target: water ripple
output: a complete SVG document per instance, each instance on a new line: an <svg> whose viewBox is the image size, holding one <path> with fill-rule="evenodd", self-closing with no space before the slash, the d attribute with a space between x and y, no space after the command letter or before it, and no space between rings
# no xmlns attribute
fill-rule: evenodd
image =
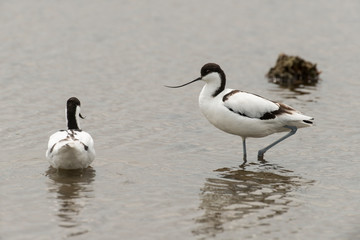
<svg viewBox="0 0 360 240"><path fill-rule="evenodd" d="M204 211L203 215L195 220L197 224L197 228L193 231L194 235L198 235L205 238L213 237L229 228L247 228L269 224L265 220L286 213L291 207L295 207L301 205L301 201L291 196L292 192L296 189L304 185L308 185L313 182L305 180L300 177L293 175L291 171L277 165L269 164L261 164L255 163L241 168L229 169L231 168L225 168L214 170L219 173L219 178L207 178L201 191L200 196L201 202L199 208Z"/></svg>
<svg viewBox="0 0 360 240"><path fill-rule="evenodd" d="M48 190L50 194L51 198L55 198L57 202L55 211L56 211L55 215L58 217L57 221L59 227L64 229L67 237L82 235L90 231L86 226L87 220L83 219L81 215L82 210L89 204L87 200L93 198L93 191L92 184L95 178L96 174L95 170L90 167L83 170L57 170L51 167L45 172L51 181L48 185Z"/></svg>

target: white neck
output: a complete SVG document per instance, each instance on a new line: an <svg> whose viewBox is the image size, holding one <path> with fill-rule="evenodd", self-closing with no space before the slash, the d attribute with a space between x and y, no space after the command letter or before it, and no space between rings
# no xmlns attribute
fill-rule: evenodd
<svg viewBox="0 0 360 240"><path fill-rule="evenodd" d="M221 84L221 79L219 74L217 73L211 73L202 78L202 80L206 82L206 83L202 90L200 94L200 98L212 98L215 92L220 88Z"/></svg>
<svg viewBox="0 0 360 240"><path fill-rule="evenodd" d="M219 85L214 82L210 82L212 83L206 83L206 84L202 89L199 96L199 105L200 109L205 116L209 115L207 113L212 107L213 106L212 103L216 98L217 97L213 97L214 92L219 88Z"/></svg>

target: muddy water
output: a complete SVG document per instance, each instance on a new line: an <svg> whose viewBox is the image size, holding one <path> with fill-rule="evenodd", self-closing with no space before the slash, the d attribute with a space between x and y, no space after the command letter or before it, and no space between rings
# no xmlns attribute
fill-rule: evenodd
<svg viewBox="0 0 360 240"><path fill-rule="evenodd" d="M360 138L359 121L359 59L360 51L359 16L360 4L356 1L309 1L298 3L247 1L200 1L189 3L178 1L137 2L133 1L7 1L0 3L0 98L2 103L0 118L0 193L0 239L310 239L356 239L360 237L359 225L360 167L358 159ZM228 87L253 92L290 105L316 118L316 126L298 131L295 135L266 153L264 163L257 162L256 151L280 136L273 135L262 139L248 139L248 164L240 168L242 156L241 138L218 131L199 112L197 102L201 82L182 89L165 89L163 85L184 83L198 77L201 66L208 62L218 62L228 75ZM64 112L65 100L76 95L82 102L82 111L86 117L81 126L95 139L97 157L91 168L81 172L57 172L50 168L44 156L49 134L65 127ZM301 56L319 64L322 80L317 86L301 88L293 91L268 83L263 76L282 52Z"/></svg>

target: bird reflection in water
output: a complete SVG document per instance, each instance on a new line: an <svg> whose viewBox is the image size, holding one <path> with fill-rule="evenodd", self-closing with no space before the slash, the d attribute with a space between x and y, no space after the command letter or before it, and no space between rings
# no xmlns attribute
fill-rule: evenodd
<svg viewBox="0 0 360 240"><path fill-rule="evenodd" d="M225 168L214 170L220 175L219 178L210 178L206 179L204 186L201 190L200 197L200 204L199 208L204 212L203 215L195 219L197 228L193 230L193 234L207 239L225 231L226 229L243 228L249 228L269 224L268 220L278 215L286 213L290 208L300 205L300 201L293 197L292 193L298 188L305 185L311 184L311 181L307 181L297 176L294 176L291 171L285 169L279 166L264 162L262 163L255 163L237 168L233 169Z"/></svg>
<svg viewBox="0 0 360 240"><path fill-rule="evenodd" d="M93 191L92 182L94 181L96 173L94 169L90 167L80 170L58 170L51 167L46 171L46 175L51 180L48 185L48 189L51 194L55 193L57 202L56 216L58 217L58 225L62 228L68 229L67 237L81 235L89 231L83 223L87 221L81 219L81 210L85 208L91 198L93 198ZM54 198L53 194L50 198Z"/></svg>

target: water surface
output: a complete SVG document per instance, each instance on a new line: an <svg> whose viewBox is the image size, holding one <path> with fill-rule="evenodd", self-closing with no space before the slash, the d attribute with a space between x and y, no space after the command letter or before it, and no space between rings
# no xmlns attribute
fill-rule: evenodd
<svg viewBox="0 0 360 240"><path fill-rule="evenodd" d="M2 103L0 118L0 193L0 239L261 239L360 239L358 227L360 222L359 149L360 140L359 119L359 59L360 51L359 16L360 4L356 1L312 1L294 2L272 1L198 1L189 3L181 1L50 1L33 0L29 1L4 1L0 3L0 98ZM267 152L264 164L257 161L257 151L281 135L248 140L248 164L240 168L242 156L241 138L223 133L209 124L198 109L197 100L202 84L198 83L181 89L167 89L162 86L180 84L198 78L200 69L207 62L218 62L226 73L229 87L253 92L274 100L284 102L315 118L315 127L299 130L295 135ZM81 126L94 137L97 157L91 167L82 172L59 172L49 168L45 155L48 138L53 132L65 128L64 109L66 100L74 95L82 101L82 112L86 117ZM319 65L322 80L315 86L300 88L294 91L268 83L264 76L280 53L298 55Z"/></svg>

